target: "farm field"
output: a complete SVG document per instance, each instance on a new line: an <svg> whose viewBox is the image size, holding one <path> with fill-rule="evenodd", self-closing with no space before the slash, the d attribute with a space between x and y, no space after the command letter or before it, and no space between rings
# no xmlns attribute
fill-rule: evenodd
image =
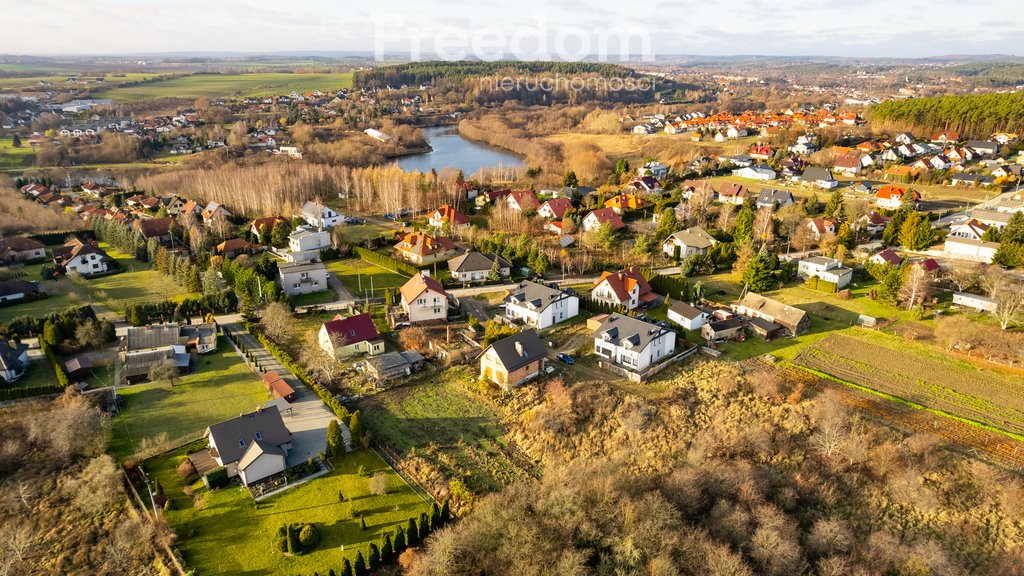
<svg viewBox="0 0 1024 576"><path fill-rule="evenodd" d="M375 297L382 296L385 288L398 288L407 282L409 278L401 274L388 270L377 265L358 258L349 258L347 259L328 262L326 266L329 272L335 274L349 292L356 297L370 296Z"/></svg>
<svg viewBox="0 0 1024 576"><path fill-rule="evenodd" d="M112 420L112 438L109 451L119 460L137 451L145 439L155 440L162 436L166 442L200 433L209 425L254 409L270 397L258 379L222 336L218 343L218 351L199 357L197 373L181 377L173 387L165 382L135 384L119 388L117 393L124 398L125 404L119 415Z"/></svg>
<svg viewBox="0 0 1024 576"><path fill-rule="evenodd" d="M42 90L60 88L71 85L78 86L67 82L67 78L80 78L88 81L87 86L95 87L99 85L94 78L103 77L106 84L115 85L126 82L133 82L146 80L160 75L153 73L127 73L117 76L106 74L99 74L87 75L69 71L67 74L56 74L13 77L0 77L0 88L10 89L15 88L27 88ZM51 86L37 87L38 82L46 82Z"/></svg>
<svg viewBox="0 0 1024 576"><path fill-rule="evenodd" d="M287 94L293 91L304 92L319 89L327 92L351 86L352 75L348 73L255 73L251 74L201 74L153 82L142 85L111 89L96 93L94 97L122 101L131 101L162 97L195 98L240 97Z"/></svg>
<svg viewBox="0 0 1024 576"><path fill-rule="evenodd" d="M382 534L405 525L409 518L430 512L430 507L373 451L359 450L336 459L334 471L262 501L256 507L248 492L236 483L226 488L209 492L199 480L192 486L193 496L187 496L175 471L178 463L188 450L183 448L147 461L146 469L161 482L174 508L166 513L166 519L179 536L176 546L181 551L187 566L198 574L303 574L339 572L344 558L354 561L358 551L366 557L371 543L379 544ZM313 551L288 557L274 548L277 531L284 523L313 523L319 531L320 543ZM368 486L370 478L377 473L387 474L388 493L374 496ZM362 514L367 529L361 528L357 514ZM339 492L345 496L346 502L339 502Z"/></svg>
<svg viewBox="0 0 1024 576"><path fill-rule="evenodd" d="M877 332L872 340L840 334L833 334L803 349L795 360L797 364L908 402L1018 435L1024 435L1024 381L995 371L981 369L942 355L938 350L930 351L900 339L879 338Z"/></svg>
<svg viewBox="0 0 1024 576"><path fill-rule="evenodd" d="M390 447L401 457L413 455L424 459L445 477L462 479L470 490L476 492L496 490L530 474L530 463L511 449L500 425L498 412L469 387L476 380L475 366L450 369L422 379L417 383L392 389L369 396L359 401L365 424L377 441ZM439 482L444 479L431 478Z"/></svg>
<svg viewBox="0 0 1024 576"><path fill-rule="evenodd" d="M25 141L20 148L13 148L11 138L0 139L0 170L8 170L19 169L32 166L35 160L35 151Z"/></svg>

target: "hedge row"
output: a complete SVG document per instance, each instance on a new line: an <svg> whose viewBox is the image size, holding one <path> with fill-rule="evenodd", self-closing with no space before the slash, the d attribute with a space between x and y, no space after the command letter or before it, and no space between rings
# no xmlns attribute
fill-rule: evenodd
<svg viewBox="0 0 1024 576"><path fill-rule="evenodd" d="M690 289L689 281L675 277L668 276L664 276L655 272L650 274L649 276L645 275L653 291L659 294L666 295L675 300L679 300L688 301Z"/></svg>
<svg viewBox="0 0 1024 576"><path fill-rule="evenodd" d="M304 368L293 360L289 354L278 346L260 331L250 324L247 327L250 333L258 339L264 347L288 369L305 385L316 393L319 399L340 419L344 422L348 422L350 417L349 411L324 387L309 377Z"/></svg>
<svg viewBox="0 0 1024 576"><path fill-rule="evenodd" d="M65 388L58 384L51 384L44 386L28 386L8 388L4 387L0 389L0 401L7 401L46 395L63 393Z"/></svg>
<svg viewBox="0 0 1024 576"><path fill-rule="evenodd" d="M833 294L838 292L837 283L830 282L822 279L816 276L812 276L806 279L805 285L811 289Z"/></svg>
<svg viewBox="0 0 1024 576"><path fill-rule="evenodd" d="M622 315L631 315L628 309L621 305L616 305L596 300L588 296L580 295L580 307L584 310L596 314L605 314L618 313Z"/></svg>
<svg viewBox="0 0 1024 576"><path fill-rule="evenodd" d="M59 386L61 390L67 387L70 383L69 378L64 365L53 351L50 345L44 338L40 337L38 340L41 349L45 354L53 369Z"/></svg>
<svg viewBox="0 0 1024 576"><path fill-rule="evenodd" d="M184 298L181 302L170 300L160 302L131 304L125 309L125 320L135 326L141 326L157 320L166 321L180 321L196 316L204 316L209 313L216 314L232 313L238 310L238 299L234 291L226 290L219 293Z"/></svg>
<svg viewBox="0 0 1024 576"><path fill-rule="evenodd" d="M24 316L17 317L4 325L0 325L0 338L30 337L41 334L47 322L54 323L66 338L73 336L78 324L89 319L96 319L95 313L89 304L48 314L42 317Z"/></svg>
<svg viewBox="0 0 1024 576"><path fill-rule="evenodd" d="M360 258L366 261L397 272L405 275L412 276L419 274L420 270L416 267L406 262L401 261L389 256L357 246L353 246L352 251Z"/></svg>
<svg viewBox="0 0 1024 576"><path fill-rule="evenodd" d="M67 231L59 231L33 234L28 237L47 245L60 244L64 244L69 236L75 236L83 240L95 240L95 233L91 230L69 230Z"/></svg>

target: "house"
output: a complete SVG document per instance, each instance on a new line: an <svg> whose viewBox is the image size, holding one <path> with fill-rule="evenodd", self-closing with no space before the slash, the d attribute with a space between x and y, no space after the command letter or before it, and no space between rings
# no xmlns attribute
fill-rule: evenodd
<svg viewBox="0 0 1024 576"><path fill-rule="evenodd" d="M909 190L905 187L892 185L888 185L879 189L876 193L876 205L880 207L894 210L900 208L904 201L904 198L909 195L910 199L916 207L916 203L920 200L920 196L918 192L913 190Z"/></svg>
<svg viewBox="0 0 1024 576"><path fill-rule="evenodd" d="M718 192L718 199L721 203L739 205L743 204L746 197L749 193L748 189L743 184L727 182L722 184Z"/></svg>
<svg viewBox="0 0 1024 576"><path fill-rule="evenodd" d="M545 201L538 210L538 215L550 220L562 220L566 213L573 209L572 202L567 198L559 197Z"/></svg>
<svg viewBox="0 0 1024 576"><path fill-rule="evenodd" d="M496 260L498 266L497 273L498 279L510 277L511 263L496 254L484 254L473 251L456 257L448 261L451 278L463 282L475 282L488 280Z"/></svg>
<svg viewBox="0 0 1024 576"><path fill-rule="evenodd" d="M176 224L175 217L169 217L157 218L137 219L133 221L133 227L137 235L147 242L151 240L155 240L162 245L170 245L173 241L173 229Z"/></svg>
<svg viewBox="0 0 1024 576"><path fill-rule="evenodd" d="M308 201L303 204L299 215L312 227L326 229L332 228L345 220L343 216L324 204L312 201Z"/></svg>
<svg viewBox="0 0 1024 576"><path fill-rule="evenodd" d="M680 184L679 188L682 192L682 197L687 200L691 199L702 194L709 194L712 200L716 200L717 193L709 181L705 180L685 180Z"/></svg>
<svg viewBox="0 0 1024 576"><path fill-rule="evenodd" d="M947 131L945 132L940 132L936 133L931 136L930 141L934 143L948 143L955 142L960 140L960 132L953 132Z"/></svg>
<svg viewBox="0 0 1024 576"><path fill-rule="evenodd" d="M630 181L629 188L634 190L648 192L654 192L662 189L662 187L660 182L655 178L651 176L644 176Z"/></svg>
<svg viewBox="0 0 1024 576"><path fill-rule="evenodd" d="M279 222L287 224L288 220L281 216L272 216L255 219L250 226L250 232L258 241L267 244L270 242L273 229Z"/></svg>
<svg viewBox="0 0 1024 576"><path fill-rule="evenodd" d="M900 266L903 262L904 259L891 248L887 248L871 256L867 261L876 264L883 265L887 264L895 266Z"/></svg>
<svg viewBox="0 0 1024 576"><path fill-rule="evenodd" d="M263 374L262 380L265 387L275 398L281 398L290 404L295 398L295 391L280 375L273 371L268 371Z"/></svg>
<svg viewBox="0 0 1024 576"><path fill-rule="evenodd" d="M408 375L426 365L426 359L419 352L412 350L389 352L371 358L366 361L365 368L367 374L381 381L385 381Z"/></svg>
<svg viewBox="0 0 1024 576"><path fill-rule="evenodd" d="M656 302L659 297L652 290L649 284L636 266L616 272L603 272L591 290L591 298L598 301L613 305L621 305L628 309L634 309L638 307L646 307Z"/></svg>
<svg viewBox="0 0 1024 576"><path fill-rule="evenodd" d="M338 314L333 319L322 324L318 336L319 345L325 352L336 358L341 358L363 353L371 356L384 352L384 342L380 337L371 315L367 312L346 318Z"/></svg>
<svg viewBox="0 0 1024 576"><path fill-rule="evenodd" d="M628 193L621 193L605 201L604 206L613 210L617 214L621 215L628 211L639 209L648 205L648 202L636 194Z"/></svg>
<svg viewBox="0 0 1024 576"><path fill-rule="evenodd" d="M612 313L605 319L594 333L594 353L610 361L616 366L633 373L640 373L659 362L672 356L675 350L676 333L658 325L616 313Z"/></svg>
<svg viewBox="0 0 1024 576"><path fill-rule="evenodd" d="M505 197L508 206L515 211L524 212L535 211L540 208L540 203L535 194L532 190L524 190L522 191L512 191Z"/></svg>
<svg viewBox="0 0 1024 576"><path fill-rule="evenodd" d="M233 214L220 204L215 202L210 202L206 207L201 210L201 215L205 223L210 224L215 221L230 218Z"/></svg>
<svg viewBox="0 0 1024 576"><path fill-rule="evenodd" d="M209 426L203 436L209 438L209 452L218 465L226 468L229 478L237 476L241 479L242 484L246 486L273 475L284 471L286 467L286 457L292 446L292 435L286 426L276 404Z"/></svg>
<svg viewBox="0 0 1024 576"><path fill-rule="evenodd" d="M589 232L595 230L604 224L610 225L613 230L619 230L626 227L617 213L611 208L601 208L591 211L581 222L581 226L584 232Z"/></svg>
<svg viewBox="0 0 1024 576"><path fill-rule="evenodd" d="M981 240L983 235L991 227L974 218L971 218L963 222L951 225L949 237L964 238L976 240Z"/></svg>
<svg viewBox="0 0 1024 576"><path fill-rule="evenodd" d="M664 253L675 259L682 259L697 254L706 254L709 248L718 242L703 228L697 227L692 227L685 230L674 232L663 242L662 249Z"/></svg>
<svg viewBox="0 0 1024 576"><path fill-rule="evenodd" d="M579 312L579 298L574 292L567 290L562 290L539 283L530 281L523 281L509 291L503 300L505 304L505 314L508 319L522 322L537 329L542 330L560 322L577 316Z"/></svg>
<svg viewBox="0 0 1024 576"><path fill-rule="evenodd" d="M232 238L222 242L215 247L215 251L226 258L231 259L241 254L251 254L264 248L257 244L252 244L241 238Z"/></svg>
<svg viewBox="0 0 1024 576"><path fill-rule="evenodd" d="M182 213L182 211L186 203L186 201L180 197L174 194L160 198L160 205L165 209L167 214L172 216L176 216Z"/></svg>
<svg viewBox="0 0 1024 576"><path fill-rule="evenodd" d="M36 297L39 293L39 288L37 283L18 279L0 280L0 303L6 303L24 299L30 297Z"/></svg>
<svg viewBox="0 0 1024 576"><path fill-rule="evenodd" d="M780 208L794 203L793 195L789 191L776 189L762 188L759 193L756 202L757 208Z"/></svg>
<svg viewBox="0 0 1024 576"><path fill-rule="evenodd" d="M831 189L838 186L838 182L835 180L831 170L826 168L810 166L805 168L799 179L802 183L819 187L825 189Z"/></svg>
<svg viewBox="0 0 1024 576"><path fill-rule="evenodd" d="M720 320L713 320L706 323L701 327L701 336L708 341L738 339L744 334L744 325L737 317L731 317Z"/></svg>
<svg viewBox="0 0 1024 576"><path fill-rule="evenodd" d="M428 224L432 227L441 228L446 225L452 228L470 225L470 219L464 214L451 205L445 204L434 211L428 218Z"/></svg>
<svg viewBox="0 0 1024 576"><path fill-rule="evenodd" d="M836 285L836 289L840 290L844 288L851 282L853 274L853 269L843 266L841 260L820 256L809 258L799 261L797 272L798 276L802 278L809 278L814 277Z"/></svg>
<svg viewBox="0 0 1024 576"><path fill-rule="evenodd" d="M975 220L985 225L994 227L1001 229L1008 224L1013 215L1011 211L1005 211L998 208L996 210L988 209L975 209L971 211L971 217Z"/></svg>
<svg viewBox="0 0 1024 576"><path fill-rule="evenodd" d="M491 381L507 391L541 374L545 366L548 352L536 331L532 327L495 342L486 348L480 356L480 378Z"/></svg>
<svg viewBox="0 0 1024 576"><path fill-rule="evenodd" d="M916 261L911 264L911 266L917 267L921 268L924 272L929 273L934 273L938 272L941 268L937 261L932 258L927 258L925 259Z"/></svg>
<svg viewBox="0 0 1024 576"><path fill-rule="evenodd" d="M327 230L303 224L291 232L288 237L288 251L280 253L287 262L301 262L316 259L320 256L320 251L331 247L331 234Z"/></svg>
<svg viewBox="0 0 1024 576"><path fill-rule="evenodd" d="M738 302L731 305L733 312L740 316L751 318L760 318L779 325L786 330L793 336L798 336L806 332L811 321L805 311L782 303L752 292L747 292L745 296Z"/></svg>
<svg viewBox="0 0 1024 576"><path fill-rule="evenodd" d="M637 175L641 177L646 176L650 176L660 181L667 177L669 172L669 168L661 163L657 161L652 160L637 168Z"/></svg>
<svg viewBox="0 0 1024 576"><path fill-rule="evenodd" d="M18 343L13 345L5 339L0 340L0 375L6 383L13 383L24 375L29 365L28 352L29 345L22 343Z"/></svg>
<svg viewBox="0 0 1024 576"><path fill-rule="evenodd" d="M998 307L998 301L991 298L979 295L961 292L954 292L952 302L955 305L971 308L979 312L985 311L995 313Z"/></svg>
<svg viewBox="0 0 1024 576"><path fill-rule="evenodd" d="M984 156L994 156L998 154L1000 149L1000 144L995 141L989 141L971 140L966 143L966 146L978 154Z"/></svg>
<svg viewBox="0 0 1024 576"><path fill-rule="evenodd" d="M328 273L323 263L314 261L278 263L279 277L279 282L285 293L292 296L311 293L329 289L328 282Z"/></svg>
<svg viewBox="0 0 1024 576"><path fill-rule="evenodd" d="M114 261L93 241L83 241L74 237L61 247L53 249L53 259L57 272L67 273L73 271L85 276L104 273L108 271L110 263Z"/></svg>
<svg viewBox="0 0 1024 576"><path fill-rule="evenodd" d="M17 236L0 240L0 262L7 263L28 262L45 259L46 255L45 246L42 242L26 237L18 237Z"/></svg>
<svg viewBox="0 0 1024 576"><path fill-rule="evenodd" d="M892 166L885 170L885 178L889 180L910 181L914 180L920 175L920 170L911 166L900 165L902 166Z"/></svg>
<svg viewBox="0 0 1024 576"><path fill-rule="evenodd" d="M458 250L454 243L444 237L435 237L419 231L415 231L405 234L395 248L398 253L403 259L420 265L448 259L456 255Z"/></svg>
<svg viewBox="0 0 1024 576"><path fill-rule="evenodd" d="M752 158L766 161L774 157L775 151L771 146L758 143L750 148L749 155Z"/></svg>
<svg viewBox="0 0 1024 576"><path fill-rule="evenodd" d="M869 235L874 236L882 232L889 221L889 217L884 216L872 210L870 213L862 216L855 222L856 226L868 233Z"/></svg>
<svg viewBox="0 0 1024 576"><path fill-rule="evenodd" d="M808 219L806 226L810 230L815 241L819 241L827 234L836 234L837 228L837 223L834 219L824 218L817 218L813 219Z"/></svg>
<svg viewBox="0 0 1024 576"><path fill-rule="evenodd" d="M674 300L670 303L667 315L669 320L675 323L685 329L690 331L699 329L706 324L711 315L703 310L679 300Z"/></svg>
<svg viewBox="0 0 1024 576"><path fill-rule="evenodd" d="M194 350L201 355L217 350L218 325L214 322L184 326L174 323L167 323L128 328L125 337L125 350L132 351L181 346L188 350Z"/></svg>
<svg viewBox="0 0 1024 576"><path fill-rule="evenodd" d="M946 257L953 259L965 260L978 262L991 263L994 256L1000 245L999 243L963 238L947 237L944 244L943 252Z"/></svg>
<svg viewBox="0 0 1024 576"><path fill-rule="evenodd" d="M512 193L512 191L508 189L502 189L482 193L476 197L475 202L477 206L483 206L489 203L492 203L498 200L503 199Z"/></svg>
<svg viewBox="0 0 1024 576"><path fill-rule="evenodd" d="M952 176L950 181L951 185L958 186L991 187L995 185L995 177L990 175L960 173Z"/></svg>
<svg viewBox="0 0 1024 576"><path fill-rule="evenodd" d="M121 363L122 367L121 374L129 384L146 380L154 366L166 362L171 362L180 374L188 374L192 367L192 354L187 351L184 345L175 344L160 347L137 350L129 349L120 352Z"/></svg>
<svg viewBox="0 0 1024 576"><path fill-rule="evenodd" d="M71 359L65 362L65 367L69 380L73 382L80 382L85 380L92 376L94 372L93 363L87 356L80 356Z"/></svg>
<svg viewBox="0 0 1024 576"><path fill-rule="evenodd" d="M771 168L765 165L755 165L737 169L732 171L732 175L739 177L758 180L767 181L773 180L777 178L777 173Z"/></svg>
<svg viewBox="0 0 1024 576"><path fill-rule="evenodd" d="M851 176L860 174L863 168L859 155L849 154L836 158L833 168L837 172L846 175Z"/></svg>
<svg viewBox="0 0 1024 576"><path fill-rule="evenodd" d="M409 279L400 289L402 310L410 323L437 321L444 321L447 317L448 297L441 284L436 279L421 273Z"/></svg>

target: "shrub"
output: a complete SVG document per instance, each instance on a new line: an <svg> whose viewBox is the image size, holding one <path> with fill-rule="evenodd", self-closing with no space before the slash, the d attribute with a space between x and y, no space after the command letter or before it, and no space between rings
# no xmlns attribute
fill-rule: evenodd
<svg viewBox="0 0 1024 576"><path fill-rule="evenodd" d="M369 479L369 489L371 493L376 496L382 496L388 494L388 475L384 472L377 472Z"/></svg>
<svg viewBox="0 0 1024 576"><path fill-rule="evenodd" d="M204 482L209 489L217 489L227 485L228 481L228 474L225 467L221 466L213 469L205 474L204 478Z"/></svg>
<svg viewBox="0 0 1024 576"><path fill-rule="evenodd" d="M312 524L305 524L299 532L298 538L301 548L305 551L313 549L319 542L320 537L317 528Z"/></svg>
<svg viewBox="0 0 1024 576"><path fill-rule="evenodd" d="M280 552L285 554L288 550L288 540L286 536L278 536L275 541L275 548Z"/></svg>
<svg viewBox="0 0 1024 576"><path fill-rule="evenodd" d="M179 478L180 478L186 483L190 483L190 479L195 478L196 470L191 461L187 457L178 465L176 472Z"/></svg>

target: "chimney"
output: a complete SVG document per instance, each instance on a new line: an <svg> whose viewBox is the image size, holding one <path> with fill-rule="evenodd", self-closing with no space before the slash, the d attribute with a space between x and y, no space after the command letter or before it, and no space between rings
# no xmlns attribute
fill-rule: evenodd
<svg viewBox="0 0 1024 576"><path fill-rule="evenodd" d="M517 354L521 357L525 357L525 352L522 344L520 341L516 341L515 346Z"/></svg>

